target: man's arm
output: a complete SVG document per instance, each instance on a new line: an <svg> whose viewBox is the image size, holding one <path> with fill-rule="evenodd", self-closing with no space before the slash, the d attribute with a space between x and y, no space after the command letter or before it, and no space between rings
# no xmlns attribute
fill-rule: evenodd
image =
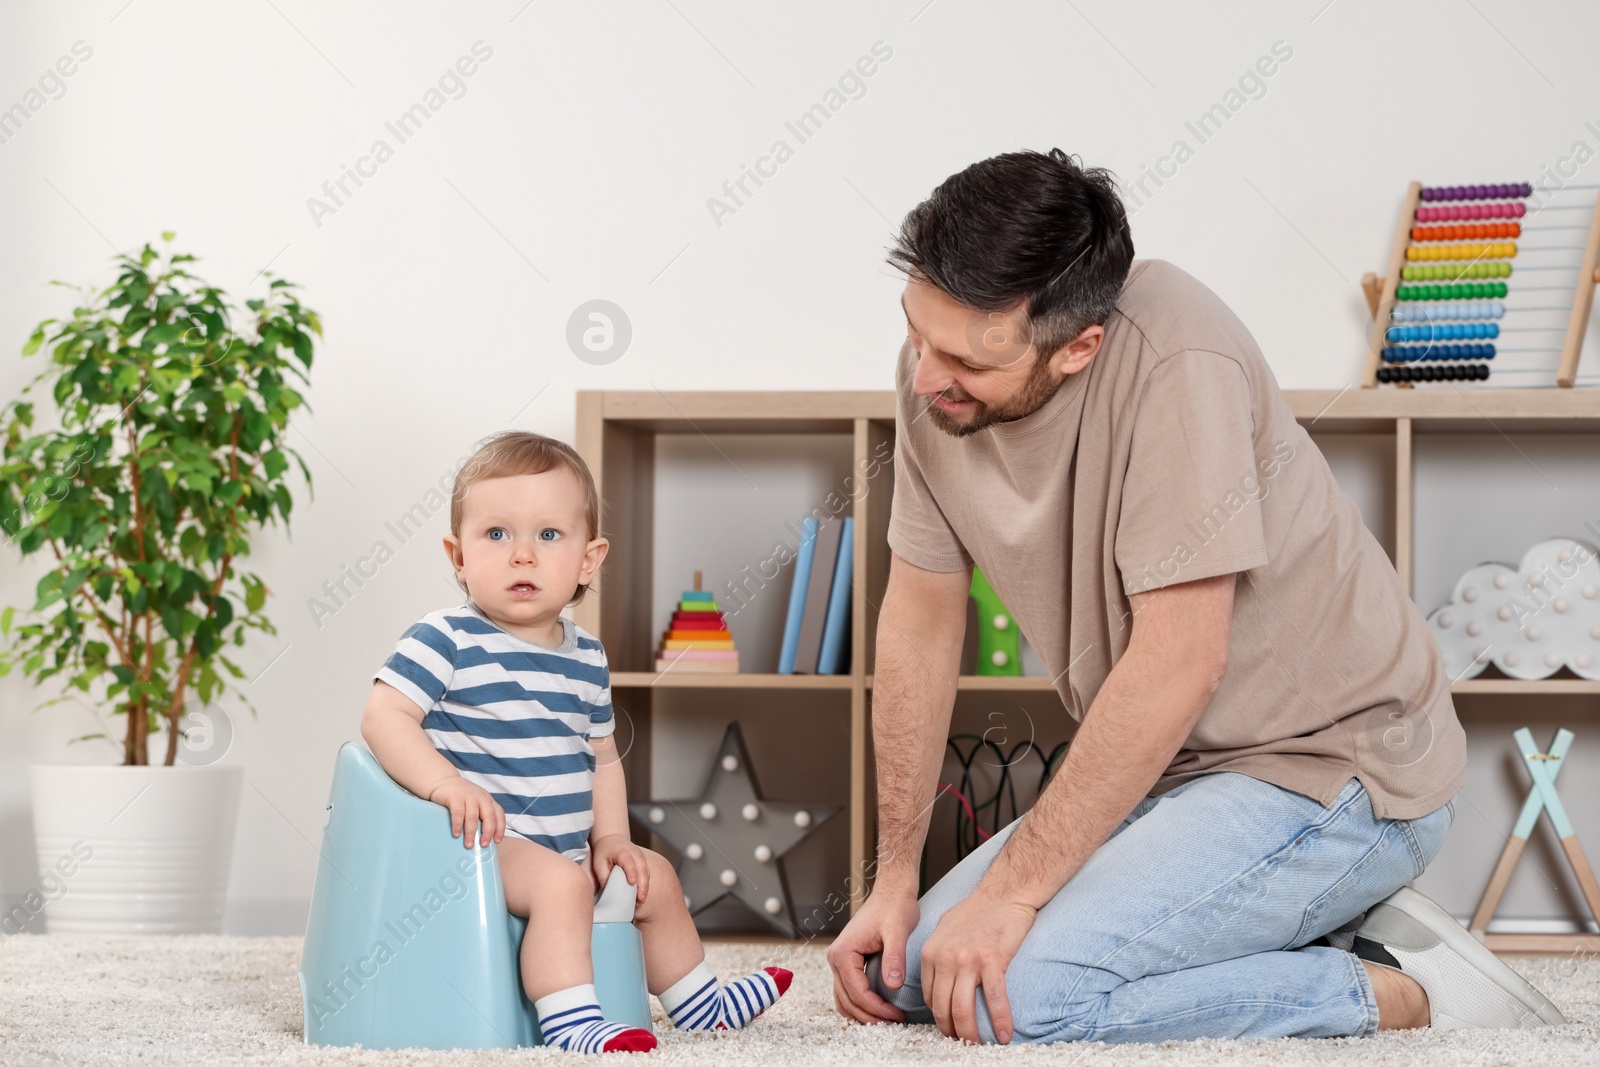
<svg viewBox="0 0 1600 1067"><path fill-rule="evenodd" d="M923 994L944 1033L976 1041L975 988L981 984L999 1040L1010 1040L1011 1022L1004 981L1005 970L1032 923L1033 914L1059 892L1149 790L1181 748L1225 675L1236 573L1161 588L1131 597L1134 627L1128 648L1109 674L1084 717L1061 768L1010 837L971 896L946 913L921 953Z"/></svg>
<svg viewBox="0 0 1600 1067"><path fill-rule="evenodd" d="M843 1014L862 1022L903 1020L903 1014L870 990L863 969L865 955L882 950L885 982L897 989L904 980L906 942L916 923L919 862L956 694L971 569L945 573L922 570L894 553L877 631L872 721L877 775L879 842L873 893L829 949L828 958L834 972L836 1006Z"/></svg>
<svg viewBox="0 0 1600 1067"><path fill-rule="evenodd" d="M874 892L890 891L915 897L919 879L920 858L947 740L957 688L972 571L938 572L923 570L892 553L890 574L877 628L872 717L877 790L878 838Z"/></svg>
<svg viewBox="0 0 1600 1067"><path fill-rule="evenodd" d="M1182 747L1225 675L1236 573L1167 587L1130 597L1135 618L1130 643L1086 713L1059 772L1012 835L981 883L1000 895L1038 910L1062 888L1151 788Z"/></svg>

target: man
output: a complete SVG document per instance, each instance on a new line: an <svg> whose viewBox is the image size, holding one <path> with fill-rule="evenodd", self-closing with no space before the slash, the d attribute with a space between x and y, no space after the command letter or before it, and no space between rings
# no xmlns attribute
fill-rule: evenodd
<svg viewBox="0 0 1600 1067"><path fill-rule="evenodd" d="M898 358L897 465L890 526L891 570L877 633L874 703L880 846L873 892L830 949L838 1010L859 1022L918 1020L972 1042L1368 1035L1380 1028L1535 1025L1565 1021L1552 1005L1426 898L1406 888L1440 849L1466 772L1465 744L1437 649L1390 563L1289 408L1250 333L1212 292L1170 263L1134 260L1130 232L1110 176L1055 151L1003 154L952 176L906 218L891 261L906 272L907 341ZM1030 812L985 843L917 901L917 871L952 711L972 565L980 566L1043 659L1078 729L1063 763Z"/></svg>

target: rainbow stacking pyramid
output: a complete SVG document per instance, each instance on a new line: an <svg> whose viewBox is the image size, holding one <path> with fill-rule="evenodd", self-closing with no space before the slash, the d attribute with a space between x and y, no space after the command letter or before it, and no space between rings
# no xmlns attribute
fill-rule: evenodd
<svg viewBox="0 0 1600 1067"><path fill-rule="evenodd" d="M711 592L701 590L701 572L695 571L694 589L684 591L661 641L655 657L655 670L665 670L738 673L738 654L722 613Z"/></svg>

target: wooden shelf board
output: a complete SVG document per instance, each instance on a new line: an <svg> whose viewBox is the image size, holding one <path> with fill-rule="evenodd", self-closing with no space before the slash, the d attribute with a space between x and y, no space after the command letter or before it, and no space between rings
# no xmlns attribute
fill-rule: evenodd
<svg viewBox="0 0 1600 1067"><path fill-rule="evenodd" d="M683 433L706 432L737 433L853 433L855 418L865 418L894 421L894 392L873 390L832 392L713 391L605 391L601 393L604 421L637 430Z"/></svg>
<svg viewBox="0 0 1600 1067"><path fill-rule="evenodd" d="M966 691L1029 691L1056 692L1050 678L1038 677L960 675L958 679L958 689ZM868 675L865 680L867 689L873 688L875 675Z"/></svg>
<svg viewBox="0 0 1600 1067"><path fill-rule="evenodd" d="M853 681L852 675L794 675L751 673L719 673L669 670L663 673L648 671L612 672L611 679L612 688L752 689L829 690L849 691Z"/></svg>
<svg viewBox="0 0 1600 1067"><path fill-rule="evenodd" d="M1524 680L1495 678L1483 679L1460 680L1451 686L1452 694L1600 694L1600 681L1580 679L1556 679Z"/></svg>
<svg viewBox="0 0 1600 1067"><path fill-rule="evenodd" d="M1286 390L1284 394L1296 418L1314 432L1388 431L1384 423L1400 418L1410 418L1419 432L1492 432L1496 429L1523 432L1588 432L1600 427L1600 389L1465 389L1446 386L1441 388L1312 390Z"/></svg>
<svg viewBox="0 0 1600 1067"><path fill-rule="evenodd" d="M1452 687L1452 694L1498 694L1503 695L1526 694L1569 695L1600 694L1600 682L1581 679L1548 679L1527 681L1512 679L1472 679L1455 683ZM1013 691L1056 691L1050 679L1041 677L1001 677L961 675L957 687L962 690ZM875 675L866 677L866 688L873 688Z"/></svg>
<svg viewBox="0 0 1600 1067"><path fill-rule="evenodd" d="M1427 433L1538 432L1580 433L1600 430L1600 389L1466 389L1443 385L1438 388L1284 390L1293 415L1312 432L1391 432L1395 418L1416 419L1418 431ZM673 433L851 433L855 418L893 424L896 399L892 390L784 392L782 391L598 391L604 421L631 429Z"/></svg>

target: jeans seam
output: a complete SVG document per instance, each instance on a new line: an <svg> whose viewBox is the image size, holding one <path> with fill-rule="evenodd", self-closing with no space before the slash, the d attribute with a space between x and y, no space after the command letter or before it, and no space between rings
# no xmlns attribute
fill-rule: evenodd
<svg viewBox="0 0 1600 1067"><path fill-rule="evenodd" d="M1301 926L1290 944L1299 944L1307 932L1314 914L1318 913L1319 905L1343 885L1383 846L1388 834L1386 827L1363 854L1351 864L1344 874L1306 907ZM1413 848L1413 858L1417 854Z"/></svg>
<svg viewBox="0 0 1600 1067"><path fill-rule="evenodd" d="M1308 834L1332 824L1360 796L1363 790L1358 788L1348 799L1325 813L1320 821L1302 827L1291 835L1290 839L1249 869L1240 872L1227 882L1214 888L1204 896L1191 901L1182 908L1164 916L1159 920L1149 925L1122 945L1115 946L1091 966L1098 969L1107 969L1104 964L1128 944L1137 942L1153 931L1226 889L1237 884L1247 877L1277 864L1287 849L1296 841Z"/></svg>
<svg viewBox="0 0 1600 1067"><path fill-rule="evenodd" d="M1411 820L1396 820L1397 826L1411 853L1414 866L1414 877L1420 877L1426 867L1426 861L1415 835Z"/></svg>

